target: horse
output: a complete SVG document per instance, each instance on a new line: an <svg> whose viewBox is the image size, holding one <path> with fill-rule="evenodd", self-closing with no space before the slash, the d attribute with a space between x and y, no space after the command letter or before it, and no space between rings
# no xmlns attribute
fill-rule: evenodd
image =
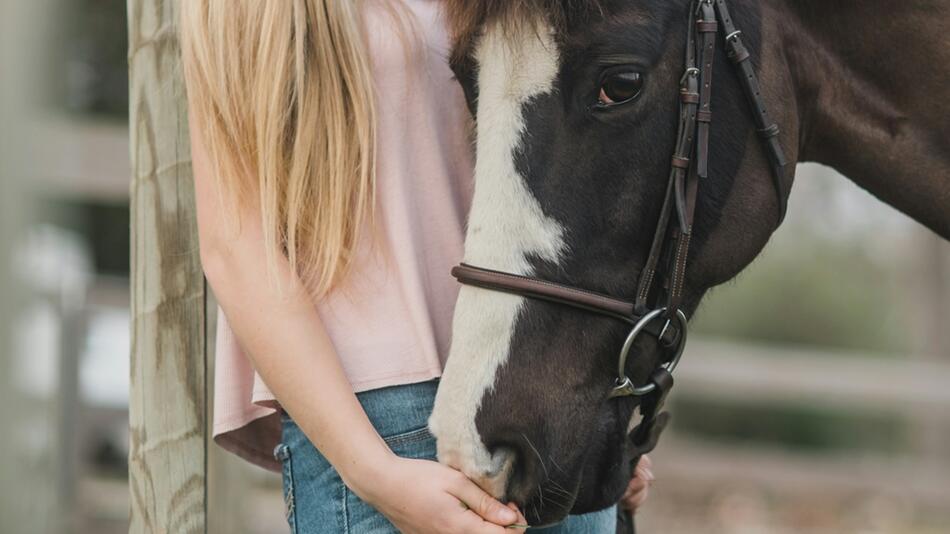
<svg viewBox="0 0 950 534"><path fill-rule="evenodd" d="M532 525L548 525L570 515L603 509L617 502L630 477L629 461L654 445L663 423L657 413L685 339L687 322L708 290L731 279L751 263L780 225L798 162L814 161L830 166L883 201L950 240L950 3L937 0L796 0L716 0L447 0L444 8L454 36L449 61L473 116L475 149L474 196L468 219L451 347L428 426L437 440L438 460L463 472L494 497L517 503ZM648 425L632 454L627 441L637 408Z"/></svg>

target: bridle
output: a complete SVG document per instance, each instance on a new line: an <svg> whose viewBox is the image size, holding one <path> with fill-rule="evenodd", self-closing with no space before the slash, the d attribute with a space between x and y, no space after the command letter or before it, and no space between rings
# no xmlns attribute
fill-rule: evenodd
<svg viewBox="0 0 950 534"><path fill-rule="evenodd" d="M757 132L767 153L779 210L778 224L784 218L786 207L784 172L787 161L778 139L779 127L769 119L750 57L724 0L693 0L690 11L684 73L680 81L680 100L677 138L664 199L647 259L640 275L634 300L630 301L571 286L526 276L502 272L461 263L451 273L463 284L557 303L625 322L633 326L619 353L616 382L609 392L608 398L635 396L640 398L641 421L630 433L628 455L632 463L654 448L669 415L659 411L673 384L673 373L685 347L688 320L681 307L688 251L691 237L699 182L708 177L713 69L718 31L722 32L727 54L736 68L739 80L749 103ZM628 355L636 339L645 332L654 336L665 356L645 384L636 387L625 371ZM663 276L662 295L656 284L657 275Z"/></svg>

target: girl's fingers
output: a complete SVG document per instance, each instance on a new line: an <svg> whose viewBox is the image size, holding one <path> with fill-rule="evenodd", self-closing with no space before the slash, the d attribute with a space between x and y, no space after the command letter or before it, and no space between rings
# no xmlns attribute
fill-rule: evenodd
<svg viewBox="0 0 950 534"><path fill-rule="evenodd" d="M638 463L638 467L641 466L648 468L652 468L653 466L651 458L647 455L642 455Z"/></svg>
<svg viewBox="0 0 950 534"><path fill-rule="evenodd" d="M452 494L477 515L486 520L501 526L506 526L518 522L519 514L492 497L471 481L466 479L456 487L451 489Z"/></svg>
<svg viewBox="0 0 950 534"><path fill-rule="evenodd" d="M649 487L645 487L639 491L634 492L629 495L624 495L626 496L620 501L625 509L635 512L645 501L648 496L649 491Z"/></svg>
<svg viewBox="0 0 950 534"><path fill-rule="evenodd" d="M515 511L518 515L517 521L513 524L508 526L509 529L525 530L529 527L526 519L521 512L517 506L517 505L512 502L507 503L507 507Z"/></svg>
<svg viewBox="0 0 950 534"><path fill-rule="evenodd" d="M462 522L452 531L462 532L466 534L509 534L512 532L505 527L486 521L471 510L466 510Z"/></svg>
<svg viewBox="0 0 950 534"><path fill-rule="evenodd" d="M633 475L623 495L620 500L624 508L635 512L645 501L648 495L649 487L655 480L655 476L652 471L652 462L648 456L644 455L640 459L636 467Z"/></svg>
<svg viewBox="0 0 950 534"><path fill-rule="evenodd" d="M645 488L649 486L650 482L642 478L637 477L631 479L624 493L624 497L628 496L633 493L640 491Z"/></svg>
<svg viewBox="0 0 950 534"><path fill-rule="evenodd" d="M634 472L634 477L643 479L650 482L656 479L652 471L652 462L648 456L644 455L640 459Z"/></svg>
<svg viewBox="0 0 950 534"><path fill-rule="evenodd" d="M507 526L501 526L487 521L470 509L466 510L463 523L460 527L460 531L469 534L521 534L527 527L527 522L516 506L510 502L506 507L516 513L518 520L512 524Z"/></svg>

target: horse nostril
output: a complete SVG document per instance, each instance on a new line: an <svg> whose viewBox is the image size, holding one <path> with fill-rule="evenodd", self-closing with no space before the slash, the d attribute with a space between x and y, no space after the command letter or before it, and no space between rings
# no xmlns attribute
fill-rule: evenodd
<svg viewBox="0 0 950 534"><path fill-rule="evenodd" d="M509 448L510 457L505 490L506 499L521 506L530 499L538 484L537 473L532 460L536 458L519 443L520 446Z"/></svg>
<svg viewBox="0 0 950 534"><path fill-rule="evenodd" d="M495 479L502 477L510 473L515 457L514 451L507 447L499 447L492 453L491 460L492 466L484 474L485 478Z"/></svg>
<svg viewBox="0 0 950 534"><path fill-rule="evenodd" d="M539 464L540 453L526 435L521 432L510 431L497 433L491 437L489 448L492 464L492 475L493 486L504 499L521 506L532 499L544 477L544 470Z"/></svg>
<svg viewBox="0 0 950 534"><path fill-rule="evenodd" d="M475 483L494 498L501 500L505 499L505 489L514 461L514 454L510 449L504 448L496 448L488 458L489 466L474 470L461 469Z"/></svg>

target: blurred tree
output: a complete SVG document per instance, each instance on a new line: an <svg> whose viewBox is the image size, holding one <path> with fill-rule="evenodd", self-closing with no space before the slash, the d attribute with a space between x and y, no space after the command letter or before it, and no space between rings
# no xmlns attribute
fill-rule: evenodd
<svg viewBox="0 0 950 534"><path fill-rule="evenodd" d="M768 343L825 346L879 354L907 352L908 348L904 318L896 305L891 285L898 281L893 273L874 262L857 242L850 246L818 239L805 239L772 247L733 282L712 290L697 315L697 331L710 335Z"/></svg>
<svg viewBox="0 0 950 534"><path fill-rule="evenodd" d="M705 441L709 440L746 445L768 445L789 449L827 454L852 452L894 454L908 450L909 423L898 415L833 408L805 398L796 403L752 403L690 397L688 393L675 398L673 423L677 432Z"/></svg>

